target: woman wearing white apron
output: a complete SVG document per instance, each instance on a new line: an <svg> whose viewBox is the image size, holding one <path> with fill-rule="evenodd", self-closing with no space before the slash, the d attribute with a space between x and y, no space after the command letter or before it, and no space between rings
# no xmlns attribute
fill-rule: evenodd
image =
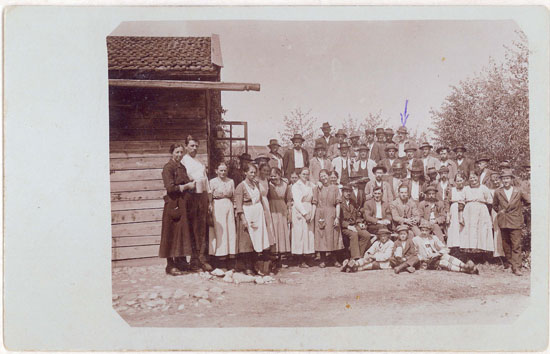
<svg viewBox="0 0 550 354"><path fill-rule="evenodd" d="M292 209L292 228L291 251L293 255L297 255L300 259L300 267L305 268L309 267L308 263L305 256L314 254L314 223L315 207L312 203L313 195L313 185L309 181L309 168L304 168L299 175L299 179L292 187L293 208Z"/></svg>

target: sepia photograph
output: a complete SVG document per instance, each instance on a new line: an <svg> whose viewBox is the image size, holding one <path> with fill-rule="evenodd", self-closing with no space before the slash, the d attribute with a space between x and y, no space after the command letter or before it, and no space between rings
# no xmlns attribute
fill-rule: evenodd
<svg viewBox="0 0 550 354"><path fill-rule="evenodd" d="M121 23L106 39L109 83L109 142L112 229L112 255L113 307L132 326L215 327L300 327L474 323L512 323L530 302L530 179L528 38L513 21L419 21L339 22L205 21L193 22L145 21Z"/></svg>

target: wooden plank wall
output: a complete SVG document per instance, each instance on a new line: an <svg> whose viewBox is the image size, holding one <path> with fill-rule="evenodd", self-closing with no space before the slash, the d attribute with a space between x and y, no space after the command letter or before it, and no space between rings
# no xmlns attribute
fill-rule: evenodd
<svg viewBox="0 0 550 354"><path fill-rule="evenodd" d="M160 89L123 88L110 88L110 166L112 233L112 257L113 261L157 256L160 239L164 189L161 174L163 166L170 160L169 148L172 143L177 142L183 143L186 136L191 133L200 142L198 156L206 165L208 161L206 135L206 97L204 91L195 91Z"/></svg>

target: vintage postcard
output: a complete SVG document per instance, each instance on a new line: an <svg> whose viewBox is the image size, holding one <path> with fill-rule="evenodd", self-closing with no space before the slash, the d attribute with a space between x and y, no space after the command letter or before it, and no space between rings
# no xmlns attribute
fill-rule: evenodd
<svg viewBox="0 0 550 354"><path fill-rule="evenodd" d="M549 13L546 7L529 6L451 7L347 7L11 7L5 11L4 38L5 206L4 269L4 343L8 350L80 351L87 350L399 350L503 351L542 350L548 346L548 229Z"/></svg>

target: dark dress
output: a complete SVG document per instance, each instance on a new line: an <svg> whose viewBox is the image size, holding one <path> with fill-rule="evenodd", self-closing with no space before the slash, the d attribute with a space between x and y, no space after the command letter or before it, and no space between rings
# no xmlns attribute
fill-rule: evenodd
<svg viewBox="0 0 550 354"><path fill-rule="evenodd" d="M189 191L180 192L179 186L190 182L185 167L181 164L171 159L164 167L162 173L163 182L167 192L164 198L165 203L163 212L161 238L159 250L159 257L163 258L189 256L192 254L192 243L189 228L186 203L189 196Z"/></svg>

